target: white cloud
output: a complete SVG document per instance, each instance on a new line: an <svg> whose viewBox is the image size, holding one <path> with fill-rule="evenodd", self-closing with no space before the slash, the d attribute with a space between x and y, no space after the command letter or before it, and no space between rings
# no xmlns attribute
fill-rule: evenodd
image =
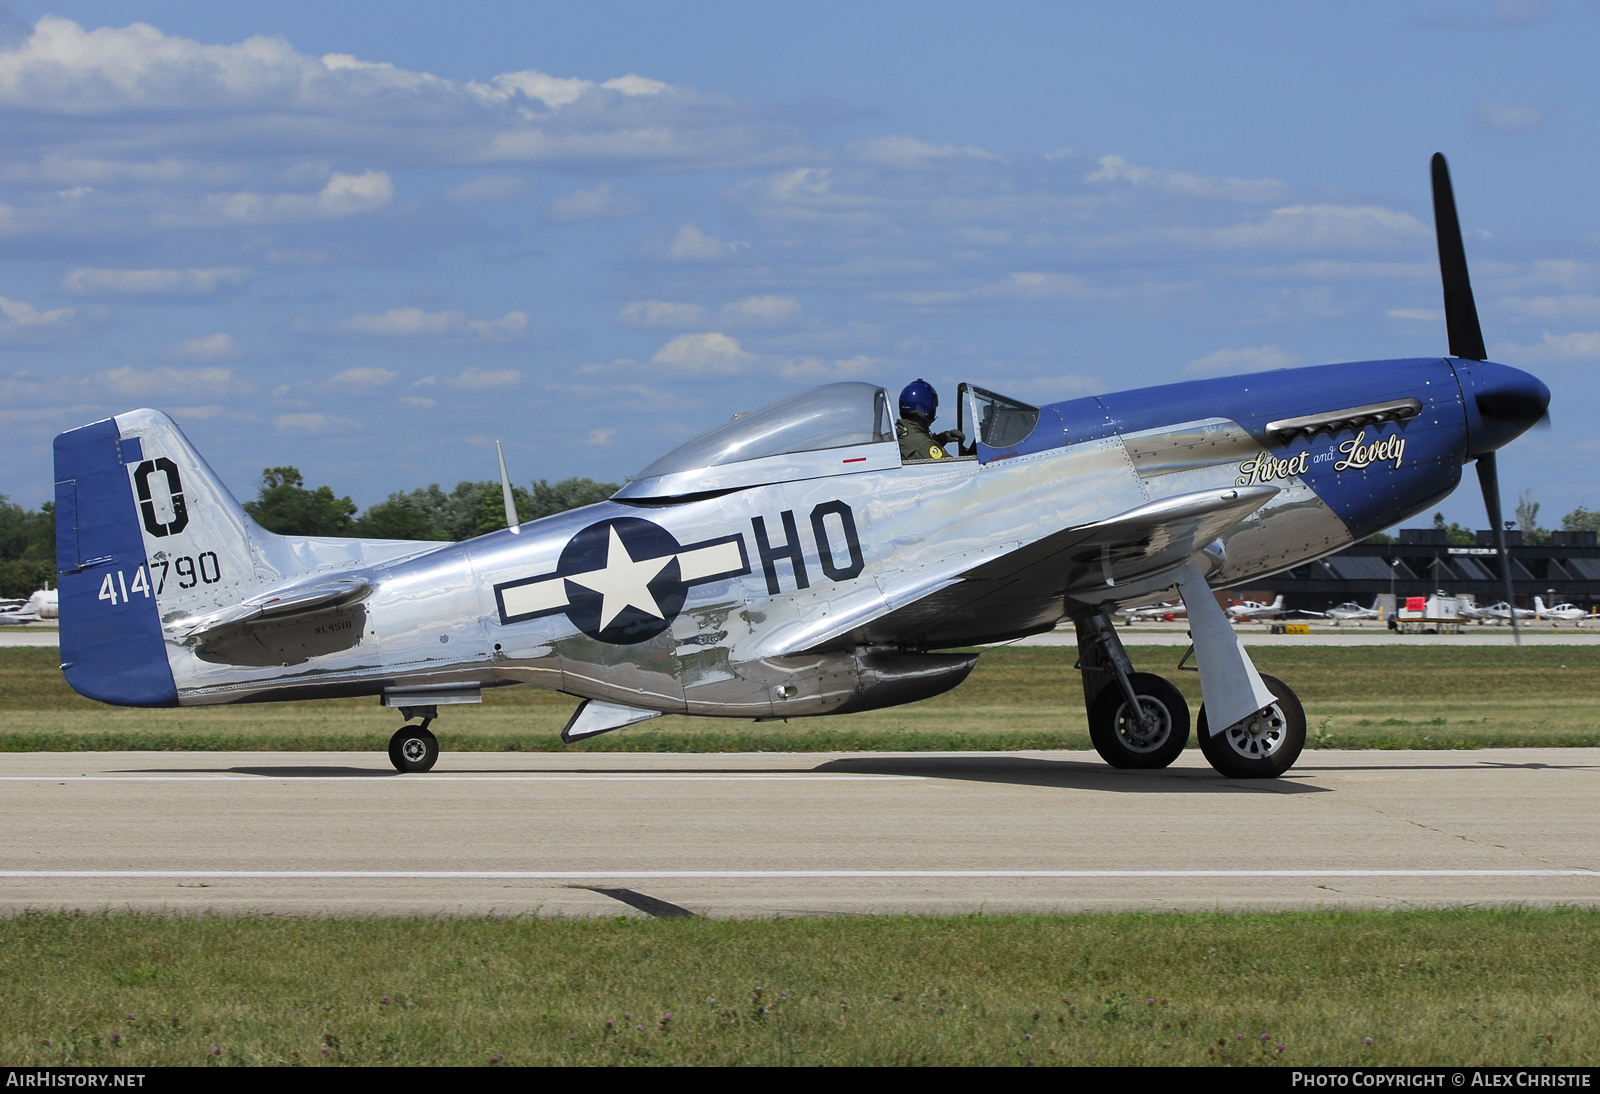
<svg viewBox="0 0 1600 1094"><path fill-rule="evenodd" d="M635 215L644 211L644 203L635 198L616 193L609 184L602 184L592 190L578 190L572 194L555 200L550 205L551 216L561 221L620 218Z"/></svg>
<svg viewBox="0 0 1600 1094"><path fill-rule="evenodd" d="M1550 111L1527 101L1504 105L1485 101L1479 104L1474 113L1476 120L1483 126L1493 132L1502 133L1522 133L1537 129L1550 117Z"/></svg>
<svg viewBox="0 0 1600 1094"><path fill-rule="evenodd" d="M399 376L398 372L376 367L355 367L341 371L326 381L327 385L340 387L358 393L364 393L389 384Z"/></svg>
<svg viewBox="0 0 1600 1094"><path fill-rule="evenodd" d="M189 369L163 366L145 371L126 366L79 375L52 374L45 379L21 369L0 380L0 408L55 406L65 409L80 422L92 414L123 411L134 405L167 406L175 397L192 398L210 403L179 410L197 417L218 404L255 395L256 386L235 376L228 368L208 367Z"/></svg>
<svg viewBox="0 0 1600 1094"><path fill-rule="evenodd" d="M728 257L749 244L725 242L704 232L691 222L682 225L671 239L657 239L649 241L641 248L642 253L675 261L712 261Z"/></svg>
<svg viewBox="0 0 1600 1094"><path fill-rule="evenodd" d="M1536 260L1525 265L1481 261L1474 264L1472 272L1475 280L1491 282L1501 291L1525 290L1533 288L1549 287L1566 290L1570 292L1593 286L1596 280L1596 269L1589 263L1573 260Z"/></svg>
<svg viewBox="0 0 1600 1094"><path fill-rule="evenodd" d="M512 340L523 332L528 324L528 315L519 309L494 320L469 320L462 312L451 310L429 313L418 307L392 308L383 313L361 313L333 325L332 330L342 333L396 338L419 337L451 337L474 336L487 342L503 342ZM315 329L306 324L301 324L301 329Z"/></svg>
<svg viewBox="0 0 1600 1094"><path fill-rule="evenodd" d="M1177 195L1220 198L1238 201L1262 202L1280 199L1287 191L1287 187L1276 179L1212 178L1178 171L1148 168L1130 164L1121 155L1107 155L1099 158L1097 168L1083 176L1086 183L1123 183L1138 187L1143 186Z"/></svg>
<svg viewBox="0 0 1600 1094"><path fill-rule="evenodd" d="M628 74L603 82L600 86L605 89L616 91L630 97L659 95L670 88L668 84L634 74Z"/></svg>
<svg viewBox="0 0 1600 1094"><path fill-rule="evenodd" d="M657 414L670 411L678 411L696 404L678 393L658 390L641 383L596 384L579 384L552 382L545 385L545 391L564 393L569 396L603 403L608 413L620 410Z"/></svg>
<svg viewBox="0 0 1600 1094"><path fill-rule="evenodd" d="M886 359L863 354L843 359L826 360L816 357L793 358L780 363L778 371L786 379L815 383L857 378L878 374L894 364Z"/></svg>
<svg viewBox="0 0 1600 1094"><path fill-rule="evenodd" d="M365 395L394 381L400 374L380 367L351 367L321 381L304 381L282 384L272 391L273 397L288 406L312 410L330 400Z"/></svg>
<svg viewBox="0 0 1600 1094"><path fill-rule="evenodd" d="M520 310L515 310L496 320L472 320L467 323L467 330L486 341L495 342L503 342L512 340L518 336L527 328L529 319L527 313Z"/></svg>
<svg viewBox="0 0 1600 1094"><path fill-rule="evenodd" d="M1532 345L1505 344L1496 346L1491 354L1495 359L1517 364L1531 365L1600 359L1600 332L1576 332L1557 336L1546 331L1539 342Z"/></svg>
<svg viewBox="0 0 1600 1094"><path fill-rule="evenodd" d="M483 370L470 366L462 371L453 381L456 386L470 390L482 390L514 386L521 382L522 372L513 369Z"/></svg>
<svg viewBox="0 0 1600 1094"><path fill-rule="evenodd" d="M953 159L973 159L996 160L993 154L972 145L958 146L951 144L938 146L907 136L888 136L864 140L854 145L855 158L862 163L891 168L923 168Z"/></svg>
<svg viewBox="0 0 1600 1094"><path fill-rule="evenodd" d="M729 325L761 325L788 322L798 318L802 310L800 303L795 297L778 295L763 295L748 297L725 305L721 310L722 323Z"/></svg>
<svg viewBox="0 0 1600 1094"><path fill-rule="evenodd" d="M1327 248L1350 249L1386 248L1432 238L1434 232L1409 214L1374 206L1344 206L1324 203L1313 205L1295 205L1274 209L1265 220L1230 226L1208 234L1213 242L1225 248L1249 248L1311 250Z"/></svg>
<svg viewBox="0 0 1600 1094"><path fill-rule="evenodd" d="M1388 317L1407 320L1434 322L1441 322L1445 319L1442 309L1397 308L1389 310L1385 313Z"/></svg>
<svg viewBox="0 0 1600 1094"><path fill-rule="evenodd" d="M0 297L0 330L0 334L30 330L42 332L47 330L62 328L74 318L75 310L64 308L41 311L29 304Z"/></svg>
<svg viewBox="0 0 1600 1094"><path fill-rule="evenodd" d="M1518 317L1546 321L1589 321L1600 320L1600 296L1592 294L1565 294L1557 296L1544 296L1528 298L1514 297L1503 298L1497 302L1500 308Z"/></svg>
<svg viewBox="0 0 1600 1094"><path fill-rule="evenodd" d="M1220 349L1189 363L1182 371L1191 376L1215 376L1254 372L1291 367L1302 363L1303 359L1297 354L1286 352L1276 345L1254 348Z"/></svg>
<svg viewBox="0 0 1600 1094"><path fill-rule="evenodd" d="M279 431L322 435L337 434L361 429L361 424L347 418L336 417L323 412L303 412L278 415L273 420L274 425Z"/></svg>
<svg viewBox="0 0 1600 1094"><path fill-rule="evenodd" d="M452 201L463 204L504 202L520 197L529 190L527 180L519 176L494 174L479 177L460 184L449 190L447 195Z"/></svg>
<svg viewBox="0 0 1600 1094"><path fill-rule="evenodd" d="M88 30L67 19L47 14L35 23L29 36L0 51L0 105L43 116L114 119L118 123L81 136L72 159L121 158L133 147L146 159L172 156L206 136L261 156L293 144L339 156L384 154L436 163L538 162L561 163L622 162L726 165L797 158L804 150L795 128L727 96L704 95L632 73L599 82L524 69L464 83L336 52L317 57L299 52L284 38L256 36L232 45L212 45L169 34L147 24ZM34 141L55 139L36 129L27 135Z"/></svg>
<svg viewBox="0 0 1600 1094"><path fill-rule="evenodd" d="M707 320L707 310L699 305L651 300L630 302L619 313L617 322L630 326L649 328L680 328L702 325Z"/></svg>
<svg viewBox="0 0 1600 1094"><path fill-rule="evenodd" d="M666 365L681 375L695 376L714 375L731 375L741 372L753 356L742 349L738 341L723 333L683 334L665 344L651 359L653 364Z"/></svg>
<svg viewBox="0 0 1600 1094"><path fill-rule="evenodd" d="M391 309L383 313L361 313L334 325L333 329L340 332L384 336L406 336L444 334L462 329L466 321L465 315L457 310L428 313L417 307Z"/></svg>
<svg viewBox="0 0 1600 1094"><path fill-rule="evenodd" d="M236 357L242 354L242 348L228 333L216 333L179 342L169 346L163 351L162 356L173 359L185 358L203 360L216 360Z"/></svg>
<svg viewBox="0 0 1600 1094"><path fill-rule="evenodd" d="M1293 263L1283 267L1263 267L1259 273L1270 281L1285 276L1321 281L1351 281L1368 282L1376 280L1410 281L1436 283L1439 276L1439 269L1436 262L1408 263L1334 260L1307 260Z"/></svg>
<svg viewBox="0 0 1600 1094"><path fill-rule="evenodd" d="M161 399L170 398L175 391L188 398L224 399L252 394L255 389L254 385L235 377L230 369L212 366L195 369L182 369L162 367L146 371L123 367L97 374L95 381L97 385L126 397Z"/></svg>
<svg viewBox="0 0 1600 1094"><path fill-rule="evenodd" d="M617 432L615 428L600 428L590 431L585 443L591 445L608 445Z"/></svg>
<svg viewBox="0 0 1600 1094"><path fill-rule="evenodd" d="M80 295L154 295L193 296L213 294L223 286L239 284L250 275L247 267L167 269L115 269L80 267L71 271L63 278L62 289Z"/></svg>
<svg viewBox="0 0 1600 1094"><path fill-rule="evenodd" d="M964 303L1005 301L1103 303L1119 298L1120 292L1093 286L1077 274L1029 271L1012 273L1000 281L970 289L909 292L882 294L882 298L919 306L935 306Z"/></svg>
<svg viewBox="0 0 1600 1094"><path fill-rule="evenodd" d="M263 194L248 192L206 195L205 208L208 219L241 224L264 224L330 220L377 210L390 202L394 195L394 185L385 171L368 171L358 175L334 173L322 190L314 194Z"/></svg>

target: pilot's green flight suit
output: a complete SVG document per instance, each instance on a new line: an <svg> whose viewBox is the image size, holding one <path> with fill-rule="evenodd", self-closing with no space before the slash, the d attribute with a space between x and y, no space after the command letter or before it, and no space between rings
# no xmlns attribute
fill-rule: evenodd
<svg viewBox="0 0 1600 1094"><path fill-rule="evenodd" d="M903 418L896 421L896 432L902 459L940 459L952 457L958 453L954 450L941 447L960 437L958 431L948 431L935 437L923 423L914 418Z"/></svg>

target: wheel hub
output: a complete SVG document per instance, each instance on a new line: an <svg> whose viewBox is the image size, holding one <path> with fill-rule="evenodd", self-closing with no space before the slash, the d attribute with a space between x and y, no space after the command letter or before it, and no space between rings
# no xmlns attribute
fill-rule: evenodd
<svg viewBox="0 0 1600 1094"><path fill-rule="evenodd" d="M412 737L404 741L401 747L401 753L408 762L416 763L422 761L426 756L427 749L425 741L418 737Z"/></svg>
<svg viewBox="0 0 1600 1094"><path fill-rule="evenodd" d="M1272 756L1286 741L1287 719L1279 705L1275 704L1270 707L1256 713L1227 728L1223 735L1232 750L1239 755L1249 759L1262 759Z"/></svg>
<svg viewBox="0 0 1600 1094"><path fill-rule="evenodd" d="M1170 714L1162 703L1145 696L1139 696L1141 711L1135 716L1125 701L1118 709L1116 720L1116 731L1122 743L1131 751L1141 753L1154 752L1166 743L1172 732L1172 720Z"/></svg>

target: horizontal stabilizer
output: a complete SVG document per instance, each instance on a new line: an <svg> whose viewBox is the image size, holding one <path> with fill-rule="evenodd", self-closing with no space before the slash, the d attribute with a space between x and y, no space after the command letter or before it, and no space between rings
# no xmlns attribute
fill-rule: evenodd
<svg viewBox="0 0 1600 1094"><path fill-rule="evenodd" d="M276 618L339 606L362 598L371 590L371 583L366 577L351 576L331 579L325 578L266 587L238 604L186 622L173 633L180 639L205 638L223 629L264 618Z"/></svg>
<svg viewBox="0 0 1600 1094"><path fill-rule="evenodd" d="M593 700L587 700L580 704L561 734L561 741L568 744L612 730L660 716L662 712Z"/></svg>

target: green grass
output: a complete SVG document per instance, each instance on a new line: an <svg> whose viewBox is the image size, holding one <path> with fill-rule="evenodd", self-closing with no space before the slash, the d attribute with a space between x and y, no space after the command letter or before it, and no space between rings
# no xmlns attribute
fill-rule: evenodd
<svg viewBox="0 0 1600 1094"><path fill-rule="evenodd" d="M381 1064L761 1064L1278 1064L1591 1064L1600 1054L1600 912L1462 911L791 919L766 921L495 919L297 919L29 914L0 922L0 1054L10 1065Z"/></svg>
<svg viewBox="0 0 1600 1094"><path fill-rule="evenodd" d="M1251 655L1262 671L1282 678L1298 691L1307 712L1312 748L1444 748L1600 745L1600 648L1398 647L1255 647ZM985 652L969 681L946 695L897 709L782 723L666 717L598 737L570 750L668 752L1049 749L1089 749L1074 648L1001 648ZM399 718L369 699L156 710L115 709L83 699L67 689L52 649L0 648L0 703L12 714L0 728L0 751L75 750L376 750L384 747ZM436 728L446 749L456 751L561 751L558 735L577 702L572 697L526 687L491 690L481 706L446 708ZM1196 709L1201 698L1196 673L1174 671L1183 647L1133 647L1135 666L1173 679Z"/></svg>

